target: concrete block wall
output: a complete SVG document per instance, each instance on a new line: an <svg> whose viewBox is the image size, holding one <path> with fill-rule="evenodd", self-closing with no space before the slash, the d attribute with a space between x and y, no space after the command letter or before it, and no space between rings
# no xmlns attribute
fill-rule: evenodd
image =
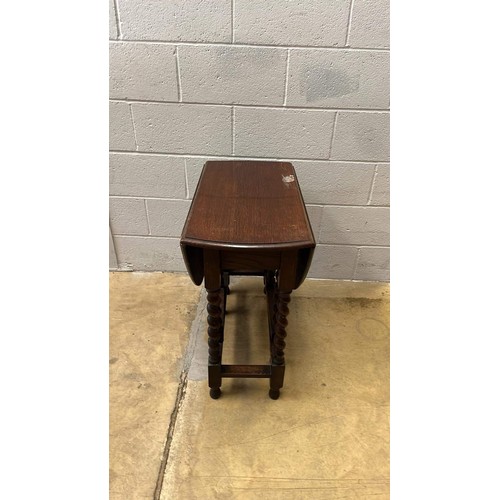
<svg viewBox="0 0 500 500"><path fill-rule="evenodd" d="M309 277L388 281L389 272L389 0L194 0L110 0L110 223L118 266L131 269L185 271L178 240L203 163L210 159L266 159L291 161L295 166L318 245Z"/></svg>

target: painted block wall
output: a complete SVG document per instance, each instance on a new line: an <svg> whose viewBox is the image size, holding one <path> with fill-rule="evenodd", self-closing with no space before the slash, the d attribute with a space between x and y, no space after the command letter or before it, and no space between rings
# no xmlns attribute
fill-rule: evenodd
<svg viewBox="0 0 500 500"><path fill-rule="evenodd" d="M203 163L210 159L264 159L290 161L294 164L318 245L308 277L384 281L389 279L389 0L173 0L110 0L110 224L118 268L141 270L185 271L179 247L179 237Z"/></svg>

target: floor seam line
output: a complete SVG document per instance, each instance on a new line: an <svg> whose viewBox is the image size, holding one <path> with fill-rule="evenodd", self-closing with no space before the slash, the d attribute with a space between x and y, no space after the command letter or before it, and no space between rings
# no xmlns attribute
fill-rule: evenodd
<svg viewBox="0 0 500 500"><path fill-rule="evenodd" d="M188 342L184 354L182 362L182 370L179 379L175 404L170 417L166 440L163 452L153 497L153 500L160 500L166 470L178 415L186 394L188 381L188 377L194 354L195 337L198 331L198 325L203 313L205 309L205 304L203 298L203 294L200 293L196 312L190 326Z"/></svg>
<svg viewBox="0 0 500 500"><path fill-rule="evenodd" d="M180 376L180 381L178 386L176 399L174 408L171 414L168 432L158 475L155 489L153 497L153 500L160 500L164 477L169 456L178 414L186 393L187 385L187 371L183 370Z"/></svg>

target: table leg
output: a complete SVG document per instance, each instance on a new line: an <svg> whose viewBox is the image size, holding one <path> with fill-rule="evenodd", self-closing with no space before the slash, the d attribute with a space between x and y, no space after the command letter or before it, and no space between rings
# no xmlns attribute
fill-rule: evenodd
<svg viewBox="0 0 500 500"><path fill-rule="evenodd" d="M273 332L271 349L272 359L271 374L269 396L273 399L278 399L280 394L280 390L283 385L285 368L284 350L286 346L285 338L287 334L286 329L288 322L287 317L289 313L288 303L292 300L290 297L291 291L283 291L275 290L275 301L273 321Z"/></svg>
<svg viewBox="0 0 500 500"><path fill-rule="evenodd" d="M214 399L219 398L221 393L221 358L223 331L223 311L221 306L223 302L224 295L223 288L207 290L207 297L208 303L207 307L208 317L208 346L209 362L208 371L210 392L210 396Z"/></svg>

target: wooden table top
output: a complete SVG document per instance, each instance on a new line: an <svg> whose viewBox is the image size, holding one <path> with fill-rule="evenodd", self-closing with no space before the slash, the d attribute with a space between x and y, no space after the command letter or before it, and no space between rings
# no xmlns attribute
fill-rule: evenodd
<svg viewBox="0 0 500 500"><path fill-rule="evenodd" d="M315 247L315 242L293 165L286 162L256 161L208 161L204 166L181 237L181 245L190 245L213 248L263 248L270 249Z"/></svg>

